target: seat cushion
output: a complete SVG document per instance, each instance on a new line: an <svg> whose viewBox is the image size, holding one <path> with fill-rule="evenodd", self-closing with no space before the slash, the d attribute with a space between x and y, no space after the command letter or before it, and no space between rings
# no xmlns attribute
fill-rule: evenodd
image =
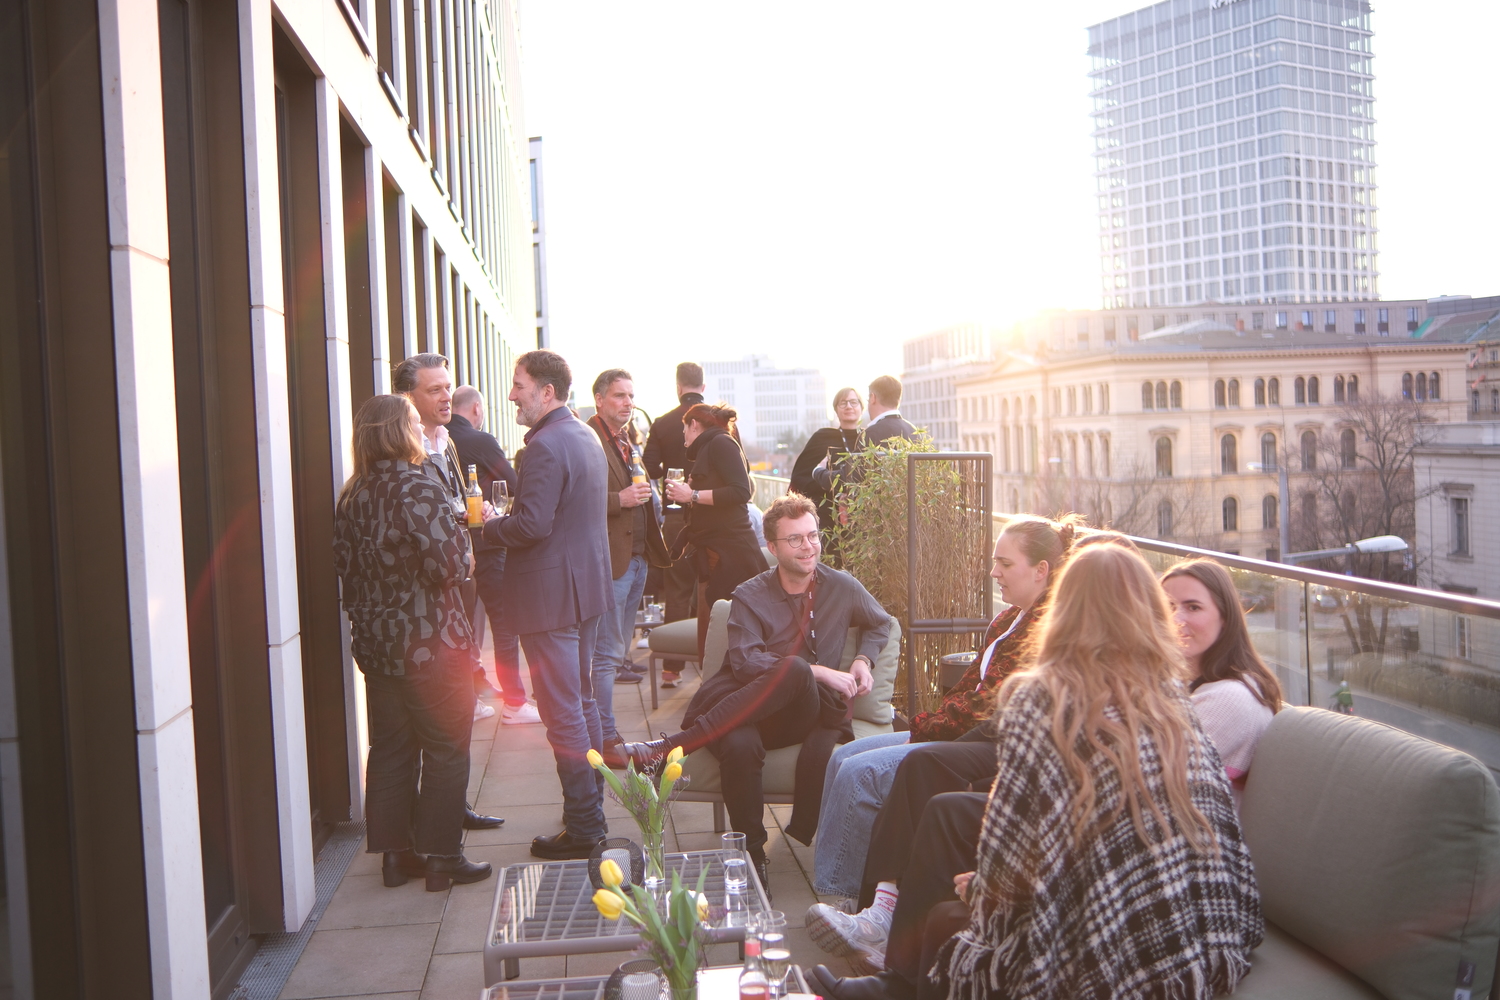
<svg viewBox="0 0 1500 1000"><path fill-rule="evenodd" d="M654 627L648 637L649 648L654 653L665 653L682 656L696 656L698 652L698 642L697 619L689 618Z"/></svg>
<svg viewBox="0 0 1500 1000"><path fill-rule="evenodd" d="M1251 973L1239 983L1233 995L1234 1000L1382 1000L1381 995L1359 979L1273 925L1267 924L1265 942L1251 954Z"/></svg>
<svg viewBox="0 0 1500 1000"><path fill-rule="evenodd" d="M767 751L762 777L764 794L790 796L794 793L796 762L801 749L800 745ZM691 792L722 794L722 780L718 761L708 749L700 749L684 758L684 773L692 779L687 787ZM853 725L856 738L892 731L890 726L881 727L856 719Z"/></svg>
<svg viewBox="0 0 1500 1000"><path fill-rule="evenodd" d="M1277 714L1260 742L1247 782L1241 812L1245 838L1251 850L1266 920L1354 974L1390 1000L1452 995L1461 961L1475 964L1471 995L1484 997L1491 986L1500 931L1500 792L1488 770L1467 754L1373 722L1313 708L1288 708Z"/></svg>
<svg viewBox="0 0 1500 1000"><path fill-rule="evenodd" d="M872 690L854 699L853 718L883 728L879 731L888 731L894 717L892 702L896 675L900 659L900 624L891 617L889 638L872 665ZM845 645L843 668L847 670L857 652L857 630L851 629Z"/></svg>

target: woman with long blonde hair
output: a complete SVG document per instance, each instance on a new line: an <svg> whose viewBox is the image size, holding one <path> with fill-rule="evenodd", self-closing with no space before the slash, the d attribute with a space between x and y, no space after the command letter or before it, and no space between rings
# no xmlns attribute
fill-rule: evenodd
<svg viewBox="0 0 1500 1000"><path fill-rule="evenodd" d="M1263 938L1263 926L1254 876L1219 757L1193 713L1186 690L1187 671L1175 621L1161 587L1142 557L1116 544L1080 548L1058 578L1042 627L1035 666L1012 675L1000 689L999 766L980 839L977 871L967 887L970 925L943 948L933 970L959 1000L1054 998L1076 1000L1163 997L1204 1000L1232 989L1249 968L1249 953Z"/></svg>
<svg viewBox="0 0 1500 1000"><path fill-rule="evenodd" d="M334 556L351 633L353 656L365 676L370 740L366 784L367 850L382 853L385 886L399 886L411 875L425 877L428 891L441 891L454 882L475 882L490 875L490 865L467 862L461 848L475 694L470 677L477 653L459 589L470 569L470 542L442 483L426 461L417 409L404 395L379 395L365 401L354 416L353 471L335 506Z"/></svg>

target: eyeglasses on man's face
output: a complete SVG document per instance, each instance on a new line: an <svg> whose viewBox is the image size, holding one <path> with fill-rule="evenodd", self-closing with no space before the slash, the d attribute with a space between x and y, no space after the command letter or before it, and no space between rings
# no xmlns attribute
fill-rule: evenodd
<svg viewBox="0 0 1500 1000"><path fill-rule="evenodd" d="M859 399L855 397L848 397L837 402L835 406L840 407L852 406L855 407L860 407L861 403Z"/></svg>
<svg viewBox="0 0 1500 1000"><path fill-rule="evenodd" d="M799 550L807 546L820 549L823 541L821 532L815 531L810 533L784 536L776 540L786 544L794 550Z"/></svg>

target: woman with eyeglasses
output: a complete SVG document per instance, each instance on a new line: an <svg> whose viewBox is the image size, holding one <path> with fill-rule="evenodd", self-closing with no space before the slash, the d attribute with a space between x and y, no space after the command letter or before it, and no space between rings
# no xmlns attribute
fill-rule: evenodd
<svg viewBox="0 0 1500 1000"><path fill-rule="evenodd" d="M826 469L819 468L831 454L856 453L863 449L866 441L858 423L863 412L863 401L856 388L846 387L835 392L833 404L838 426L821 428L814 431L795 462L790 478L790 491L804 495L816 503L820 528L825 532L833 526L835 514L834 493L828 488L829 476ZM832 554L824 551L825 560Z"/></svg>
<svg viewBox="0 0 1500 1000"><path fill-rule="evenodd" d="M752 528L746 506L752 495L746 458L733 432L737 412L727 405L698 403L683 413L685 451L692 464L686 483L671 481L666 486L667 499L688 507L687 522L674 547L673 558L691 558L698 574L698 649L703 652L713 602L728 598L740 583L766 570L767 564ZM678 674L663 672L662 687L675 687Z"/></svg>

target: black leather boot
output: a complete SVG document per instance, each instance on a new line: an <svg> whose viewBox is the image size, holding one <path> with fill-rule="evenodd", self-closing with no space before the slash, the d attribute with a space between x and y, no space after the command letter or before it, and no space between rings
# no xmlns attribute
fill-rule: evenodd
<svg viewBox="0 0 1500 1000"><path fill-rule="evenodd" d="M382 868L383 879L385 887L397 887L406 883L408 877L419 877L425 873L425 859L410 848L403 851L387 851L383 853Z"/></svg>
<svg viewBox="0 0 1500 1000"><path fill-rule="evenodd" d="M427 891L436 892L448 889L453 882L467 884L484 880L492 874L492 866L487 863L471 863L462 855L450 856L428 855L425 870Z"/></svg>

